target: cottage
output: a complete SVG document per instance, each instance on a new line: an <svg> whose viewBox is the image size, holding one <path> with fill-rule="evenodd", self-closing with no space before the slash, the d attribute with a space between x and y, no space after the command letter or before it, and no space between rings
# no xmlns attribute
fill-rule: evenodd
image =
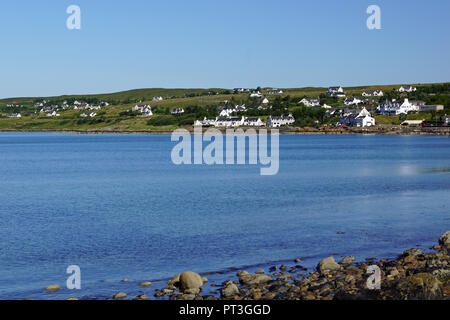
<svg viewBox="0 0 450 320"><path fill-rule="evenodd" d="M262 94L258 91L254 92L253 91L250 95L250 98L261 98L262 96Z"/></svg>
<svg viewBox="0 0 450 320"><path fill-rule="evenodd" d="M244 121L244 126L252 126L259 127L264 125L264 122L259 118L246 118Z"/></svg>
<svg viewBox="0 0 450 320"><path fill-rule="evenodd" d="M318 98L304 98L298 102L300 103L307 107L313 107L319 105L320 105L320 99Z"/></svg>
<svg viewBox="0 0 450 320"><path fill-rule="evenodd" d="M269 102L269 100L265 97L264 97L261 102L263 104L268 104Z"/></svg>
<svg viewBox="0 0 450 320"><path fill-rule="evenodd" d="M357 105L362 102L362 100L354 97L351 97L347 98L344 102L344 103L346 106L353 105Z"/></svg>
<svg viewBox="0 0 450 320"><path fill-rule="evenodd" d="M153 115L152 110L150 106L151 105L146 104L144 105L135 105L132 109L132 111L137 111L141 112L141 116L146 117L151 116Z"/></svg>
<svg viewBox="0 0 450 320"><path fill-rule="evenodd" d="M48 113L45 115L48 117L58 117L61 115L55 111L53 111Z"/></svg>
<svg viewBox="0 0 450 320"><path fill-rule="evenodd" d="M329 87L329 88L326 94L329 96L334 97L345 97L345 93L343 88L339 86L335 87Z"/></svg>
<svg viewBox="0 0 450 320"><path fill-rule="evenodd" d="M279 127L287 125L292 124L295 122L295 118L291 115L293 114L289 114L288 116L284 116L276 117L269 116L268 121L268 126L273 127Z"/></svg>
<svg viewBox="0 0 450 320"><path fill-rule="evenodd" d="M88 113L84 113L80 114L80 117L86 118L87 117L94 117L98 114L91 112L86 112Z"/></svg>
<svg viewBox="0 0 450 320"><path fill-rule="evenodd" d="M9 115L8 114L8 118L20 118L22 117L20 113L13 113Z"/></svg>
<svg viewBox="0 0 450 320"><path fill-rule="evenodd" d="M156 102L159 101L163 101L163 97L159 96L155 97L154 98L153 96L152 101Z"/></svg>
<svg viewBox="0 0 450 320"><path fill-rule="evenodd" d="M408 86L402 86L396 91L401 92L406 92L411 93L409 92L414 92L418 89L416 87Z"/></svg>
<svg viewBox="0 0 450 320"><path fill-rule="evenodd" d="M368 127L373 126L376 124L375 119L371 116L370 112L363 108L359 113L355 113L345 116L344 117L340 119L340 125L344 125L358 127Z"/></svg>
<svg viewBox="0 0 450 320"><path fill-rule="evenodd" d="M176 115L178 114L182 114L184 113L184 109L182 108L172 108L171 113L172 114Z"/></svg>
<svg viewBox="0 0 450 320"><path fill-rule="evenodd" d="M407 114L410 112L415 112L419 111L419 106L415 105L414 105L407 100L409 99L403 99L405 100L395 101L389 102L387 101L379 106L378 111L383 115L392 115Z"/></svg>
<svg viewBox="0 0 450 320"><path fill-rule="evenodd" d="M384 95L383 91L379 90L375 90L371 91L364 91L362 94L362 96L376 96L380 97L384 96Z"/></svg>
<svg viewBox="0 0 450 320"><path fill-rule="evenodd" d="M282 94L283 92L282 90L278 89L271 89L267 90L267 93L270 94Z"/></svg>

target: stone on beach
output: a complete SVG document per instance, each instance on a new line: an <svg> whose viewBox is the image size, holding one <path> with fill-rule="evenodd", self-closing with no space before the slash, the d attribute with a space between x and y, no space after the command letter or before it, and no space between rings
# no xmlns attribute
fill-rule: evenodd
<svg viewBox="0 0 450 320"><path fill-rule="evenodd" d="M352 256L345 256L340 262L340 264L346 266L350 265L354 262L355 258Z"/></svg>
<svg viewBox="0 0 450 320"><path fill-rule="evenodd" d="M148 296L144 294L140 294L142 295L138 295L135 300L150 300Z"/></svg>
<svg viewBox="0 0 450 320"><path fill-rule="evenodd" d="M204 283L203 282L202 277L198 274L194 272L188 271L186 271L181 274L179 278L180 286L180 290L184 292L188 292L193 293L199 292Z"/></svg>
<svg viewBox="0 0 450 320"><path fill-rule="evenodd" d="M318 264L317 268L322 274L327 272L330 271L336 271L341 270L342 267L337 263L335 261L334 257L330 256L330 257L324 259Z"/></svg>
<svg viewBox="0 0 450 320"><path fill-rule="evenodd" d="M45 288L45 289L50 292L54 292L60 290L60 286L58 285L50 285Z"/></svg>
<svg viewBox="0 0 450 320"><path fill-rule="evenodd" d="M139 285L143 287L148 287L152 285L152 282L141 282Z"/></svg>
<svg viewBox="0 0 450 320"><path fill-rule="evenodd" d="M262 274L254 274L244 273L240 272L238 276L239 276L239 280L241 284L246 285L256 285L268 282L269 281L273 279L270 276Z"/></svg>
<svg viewBox="0 0 450 320"><path fill-rule="evenodd" d="M234 297L239 294L239 290L237 286L231 281L228 281L225 286L225 287L221 289L221 297L225 299L229 299Z"/></svg>
<svg viewBox="0 0 450 320"><path fill-rule="evenodd" d="M111 297L114 299L125 299L127 296L127 294L123 292L119 292L115 294Z"/></svg>

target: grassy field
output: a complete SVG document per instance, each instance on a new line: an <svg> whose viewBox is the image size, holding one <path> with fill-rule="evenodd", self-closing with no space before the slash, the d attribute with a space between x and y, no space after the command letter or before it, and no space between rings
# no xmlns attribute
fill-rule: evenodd
<svg viewBox="0 0 450 320"><path fill-rule="evenodd" d="M0 130L58 130L65 129L92 130L96 129L105 130L171 130L177 127L176 125L154 126L148 124L149 118L125 116L119 114L131 109L137 103L143 103L150 104L153 110L158 110L153 117L161 117L173 108L185 108L194 106L203 107L210 106L214 108L227 105L246 102L248 98L248 93L232 94L232 90L216 88L206 89L169 89L156 88L152 89L139 89L107 94L87 95L71 95L52 97L9 98L0 100L0 114L4 117L0 118ZM33 106L34 101L45 99L60 102L67 99L76 99L82 101L90 98L94 98L100 101L112 101L112 105L101 109L96 117L87 119L79 117L83 111L75 110L57 111L62 115L59 117L47 117L39 115L39 108ZM292 88L283 89L282 98L290 96L293 100L303 97L316 97L325 93L328 88L312 87ZM352 95L359 96L363 91L380 89L386 92L391 92L401 85L382 85L378 86L344 87L347 97ZM381 124L399 124L402 120L397 116L376 116L376 121ZM418 119L431 120L431 114L410 114L406 119ZM19 119L5 117L12 112L21 112L23 117ZM12 103L25 106L22 108L7 109L6 105ZM161 96L166 100L155 102L151 101L154 96ZM431 86L434 84L416 84L413 86ZM277 95L267 95L272 102ZM34 111L38 113L34 115L28 115L28 111ZM265 96L268 88L262 88L262 92Z"/></svg>

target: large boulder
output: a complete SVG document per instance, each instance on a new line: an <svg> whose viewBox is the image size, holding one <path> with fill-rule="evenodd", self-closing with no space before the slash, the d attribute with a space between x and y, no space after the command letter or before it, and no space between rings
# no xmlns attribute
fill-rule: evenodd
<svg viewBox="0 0 450 320"><path fill-rule="evenodd" d="M337 263L335 261L334 257L330 256L330 257L324 259L318 264L317 268L320 273L326 273L332 271L336 271L341 270L342 267Z"/></svg>
<svg viewBox="0 0 450 320"><path fill-rule="evenodd" d="M232 282L230 281L226 283L226 285L221 290L221 297L225 299L230 299L238 295L239 294L239 290L238 287Z"/></svg>
<svg viewBox="0 0 450 320"><path fill-rule="evenodd" d="M240 283L247 286L258 285L266 283L271 280L272 280L272 277L267 275L261 274L250 274L246 272L243 272L239 273L239 279Z"/></svg>
<svg viewBox="0 0 450 320"><path fill-rule="evenodd" d="M204 285L203 280L201 276L194 272L188 271L182 273L179 278L180 286L180 290L184 292L188 292L192 293L196 292L200 292L200 287Z"/></svg>
<svg viewBox="0 0 450 320"><path fill-rule="evenodd" d="M346 266L348 266L352 264L353 264L353 263L355 259L353 256L345 256L340 262L339 264Z"/></svg>

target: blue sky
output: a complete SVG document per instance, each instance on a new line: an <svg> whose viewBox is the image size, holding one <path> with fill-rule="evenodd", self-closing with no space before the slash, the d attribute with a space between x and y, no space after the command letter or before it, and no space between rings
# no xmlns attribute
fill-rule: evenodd
<svg viewBox="0 0 450 320"><path fill-rule="evenodd" d="M158 0L114 0L16 0L0 2L0 97L39 96L112 92L138 88L163 87L167 88L252 87L260 86L287 87L418 83L450 81L450 18L450 0L413 1L401 0L380 1L350 0L280 0L276 1L232 0ZM381 7L382 30L368 30L366 26L366 9L372 3ZM81 6L81 30L66 29L67 7L73 4Z"/></svg>

